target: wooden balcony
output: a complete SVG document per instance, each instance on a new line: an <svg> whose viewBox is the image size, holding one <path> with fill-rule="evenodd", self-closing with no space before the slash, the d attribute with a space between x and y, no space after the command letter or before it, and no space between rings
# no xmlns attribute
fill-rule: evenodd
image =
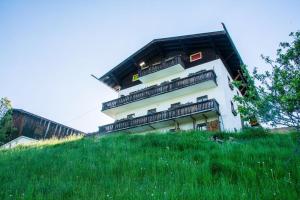
<svg viewBox="0 0 300 200"><path fill-rule="evenodd" d="M174 108L170 108L167 110L147 115L135 118L119 120L114 123L106 125L99 127L99 134L105 134L113 132L121 131L125 131L128 129L132 129L137 127L150 126L153 130L156 123L157 124L162 123L166 121L173 121L182 118L190 118L190 120L193 118L197 118L197 115L212 112L215 114L219 112L219 105L215 99L211 99L203 102L183 104Z"/></svg>
<svg viewBox="0 0 300 200"><path fill-rule="evenodd" d="M182 70L184 70L184 64L182 60L181 56L177 56L163 60L160 62L154 63L148 66L147 68L139 70L139 77L141 78L156 72L167 69L168 68L179 65L181 66ZM174 74L174 71L173 72Z"/></svg>
<svg viewBox="0 0 300 200"><path fill-rule="evenodd" d="M214 71L213 70L209 70L207 71L202 71L192 74L189 76L185 78L179 79L153 86L131 93L128 95L119 98L108 102L104 102L102 105L102 111L103 111L121 106L134 102L160 95L181 89L208 81L212 81L216 84L216 75Z"/></svg>

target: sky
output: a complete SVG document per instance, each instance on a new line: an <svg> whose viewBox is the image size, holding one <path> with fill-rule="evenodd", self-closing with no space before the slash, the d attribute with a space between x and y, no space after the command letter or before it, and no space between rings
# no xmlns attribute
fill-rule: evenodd
<svg viewBox="0 0 300 200"><path fill-rule="evenodd" d="M111 118L101 113L101 106L103 102L117 98L117 93L91 76L93 74L99 77L121 62L133 53L152 40L158 38L200 33L222 30L221 22L224 22L244 62L249 66L250 70L257 66L260 71L268 70L268 66L260 58L261 54L274 56L280 41L289 41L288 33L300 30L300 0L255 0L247 1L225 0L187 0L183 1L171 0L108 1L44 0L0 0L0 97L7 97L12 101L13 107L22 109L86 132L97 131L98 126L113 122Z"/></svg>

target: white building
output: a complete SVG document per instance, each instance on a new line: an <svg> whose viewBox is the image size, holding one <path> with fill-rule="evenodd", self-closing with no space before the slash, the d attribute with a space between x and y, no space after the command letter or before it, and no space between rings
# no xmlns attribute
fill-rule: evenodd
<svg viewBox="0 0 300 200"><path fill-rule="evenodd" d="M100 134L105 134L115 132L122 132L135 133L152 131L187 130L191 129L210 130L225 130L232 131L242 129L242 122L240 117L236 110L236 104L233 100L234 95L242 95L244 89L238 90L231 83L233 79L241 79L240 67L242 61L224 25L224 30L215 32L167 38L159 39L154 40L142 48L104 75L98 79L119 93L119 98L103 103L102 112L115 119L114 123L99 127Z"/></svg>
<svg viewBox="0 0 300 200"><path fill-rule="evenodd" d="M11 141L1 146L1 148L5 149L12 148L13 148L19 145L26 145L31 144L38 141L39 140L35 140L35 139L24 136L20 136Z"/></svg>

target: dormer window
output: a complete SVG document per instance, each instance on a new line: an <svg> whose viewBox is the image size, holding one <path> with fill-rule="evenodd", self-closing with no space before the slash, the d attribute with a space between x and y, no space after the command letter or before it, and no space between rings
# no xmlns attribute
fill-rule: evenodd
<svg viewBox="0 0 300 200"><path fill-rule="evenodd" d="M208 96L206 95L203 96L197 98L197 100L198 103L201 102L207 101L208 100Z"/></svg>
<svg viewBox="0 0 300 200"><path fill-rule="evenodd" d="M139 64L139 65L142 69L145 65L146 67L146 63L143 61L142 60Z"/></svg>
<svg viewBox="0 0 300 200"><path fill-rule="evenodd" d="M173 109L176 108L180 106L180 102L178 102L170 105L172 106L169 108Z"/></svg>
<svg viewBox="0 0 300 200"><path fill-rule="evenodd" d="M147 111L147 113L148 115L156 113L156 108L152 109L151 109Z"/></svg>
<svg viewBox="0 0 300 200"><path fill-rule="evenodd" d="M133 119L135 115L136 114L129 114L128 116L127 114L127 119Z"/></svg>
<svg viewBox="0 0 300 200"><path fill-rule="evenodd" d="M180 77L176 78L175 78L170 81L173 82L181 79L180 78Z"/></svg>
<svg viewBox="0 0 300 200"><path fill-rule="evenodd" d="M202 59L202 52L199 52L195 53L191 55L190 56L190 62L194 62Z"/></svg>

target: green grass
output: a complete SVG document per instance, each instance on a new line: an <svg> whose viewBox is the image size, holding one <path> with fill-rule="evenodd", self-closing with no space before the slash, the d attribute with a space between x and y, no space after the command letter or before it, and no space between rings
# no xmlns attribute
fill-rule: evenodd
<svg viewBox="0 0 300 200"><path fill-rule="evenodd" d="M99 138L74 138L63 141L52 140L33 146L16 148L9 150L0 150L0 199L117 199L285 199L300 199L300 156L293 154L296 144L296 134L281 135L277 134L266 134L259 130L235 134L231 133L218 133L219 137L224 138L225 142L220 144L210 140L211 133L193 132L162 134L136 135L116 135ZM235 140L227 140L231 135Z"/></svg>

